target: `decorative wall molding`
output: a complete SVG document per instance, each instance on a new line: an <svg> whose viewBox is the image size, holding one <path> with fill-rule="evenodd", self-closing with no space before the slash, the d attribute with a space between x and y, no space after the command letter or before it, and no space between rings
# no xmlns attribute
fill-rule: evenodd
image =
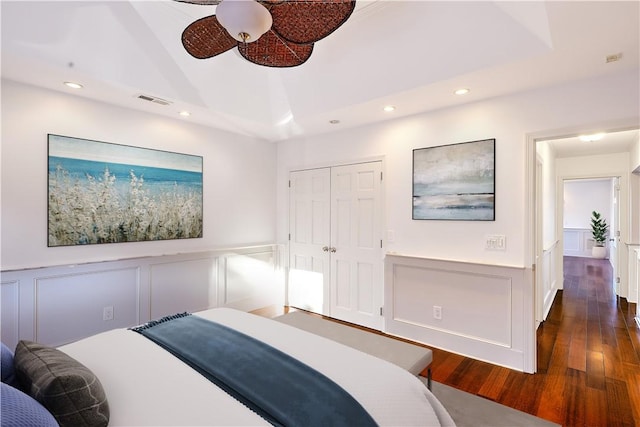
<svg viewBox="0 0 640 427"><path fill-rule="evenodd" d="M152 263L149 267L149 318L154 319L184 311L198 311L218 306L216 274L220 257L212 254L202 254L206 256Z"/></svg>
<svg viewBox="0 0 640 427"><path fill-rule="evenodd" d="M278 244L170 255L2 272L1 326L2 340L11 347L21 339L37 341L44 344L58 346L110 329L134 326L165 315L184 311L193 312L220 306L234 307L247 311L274 304L281 304L284 300L284 288L279 260L282 249ZM114 319L106 319L110 310Z"/></svg>
<svg viewBox="0 0 640 427"><path fill-rule="evenodd" d="M543 318L540 320L545 320L550 310L558 289L562 288L562 278L559 277L558 263L562 263L562 254L559 253L559 242L557 239L552 245L544 250L540 269L542 277L542 302Z"/></svg>
<svg viewBox="0 0 640 427"><path fill-rule="evenodd" d="M35 322L34 341L56 345L67 343L109 329L134 325L140 323L139 312L139 267L129 266L122 268L111 268L94 271L77 271L34 276L34 316ZM103 320L105 307L110 307L114 314L113 319L107 321Z"/></svg>
<svg viewBox="0 0 640 427"><path fill-rule="evenodd" d="M628 302L636 303L640 302L640 245L628 245L629 257L629 290L627 298ZM639 318L640 316L640 307L637 311Z"/></svg>
<svg viewBox="0 0 640 427"><path fill-rule="evenodd" d="M508 348L512 345L511 315L512 281L510 277L484 274L480 273L411 266L396 263L393 267L392 307L394 323L420 327ZM440 307L441 319L435 319L433 315L433 306ZM465 305L465 299L473 300L474 304L469 306ZM448 284L447 289L440 289L444 283Z"/></svg>
<svg viewBox="0 0 640 427"><path fill-rule="evenodd" d="M594 242L591 229L577 228L563 228L563 244L564 250L563 254L566 256L587 257L592 257L592 249Z"/></svg>
<svg viewBox="0 0 640 427"><path fill-rule="evenodd" d="M2 325L1 334L2 342L18 342L19 330L18 326L19 318L19 302L20 280L6 280L3 279L0 283L0 301L2 305L0 309L0 325Z"/></svg>
<svg viewBox="0 0 640 427"><path fill-rule="evenodd" d="M431 259L398 255L387 255L385 267L385 332L473 358L527 372L535 371L535 336L533 304L533 291L524 268ZM436 318L436 311L440 311L441 319Z"/></svg>
<svg viewBox="0 0 640 427"><path fill-rule="evenodd" d="M266 293L272 292L275 278L277 253L271 250L267 251L258 251L240 254L236 253L225 254L220 260L225 264L219 270L219 275L220 305L248 311L256 307L252 300L260 296L267 297ZM283 303L285 299L280 299L279 304Z"/></svg>

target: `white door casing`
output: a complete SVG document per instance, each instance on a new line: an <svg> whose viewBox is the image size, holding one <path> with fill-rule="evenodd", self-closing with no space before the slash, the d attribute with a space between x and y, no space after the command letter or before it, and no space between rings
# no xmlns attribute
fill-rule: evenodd
<svg viewBox="0 0 640 427"><path fill-rule="evenodd" d="M543 237L544 217L544 210L541 200L536 205L535 214L534 261L533 275L535 292L534 291L535 299L534 305L535 309L535 322L537 330L539 324L545 320L544 309L544 284L542 272L544 251ZM537 195L542 195L543 187L542 181L543 173L543 165L541 157L537 156L536 160L535 189Z"/></svg>

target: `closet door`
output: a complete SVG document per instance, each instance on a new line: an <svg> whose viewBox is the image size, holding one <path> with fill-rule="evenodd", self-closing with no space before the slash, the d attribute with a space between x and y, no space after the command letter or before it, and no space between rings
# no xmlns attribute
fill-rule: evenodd
<svg viewBox="0 0 640 427"><path fill-rule="evenodd" d="M318 169L290 172L290 201L289 224L290 229L289 244L289 264L288 303L292 306L322 314L329 315L330 242L330 168Z"/></svg>
<svg viewBox="0 0 640 427"><path fill-rule="evenodd" d="M384 323L380 311L383 304L383 270L382 223L381 162L371 162L331 168L331 220L330 271L331 275L330 290L330 315L335 318L380 330Z"/></svg>

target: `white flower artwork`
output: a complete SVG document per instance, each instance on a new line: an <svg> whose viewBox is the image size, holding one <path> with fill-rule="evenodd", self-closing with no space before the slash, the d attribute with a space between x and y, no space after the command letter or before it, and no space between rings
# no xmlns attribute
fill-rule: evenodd
<svg viewBox="0 0 640 427"><path fill-rule="evenodd" d="M202 238L203 220L202 157L49 134L48 139L48 247L192 238Z"/></svg>

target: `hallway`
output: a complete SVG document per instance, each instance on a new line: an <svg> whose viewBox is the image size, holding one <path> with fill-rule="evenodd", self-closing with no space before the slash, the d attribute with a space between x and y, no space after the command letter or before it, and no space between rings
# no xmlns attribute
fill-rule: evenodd
<svg viewBox="0 0 640 427"><path fill-rule="evenodd" d="M538 372L534 375L526 374L434 349L433 379L446 384L566 426L640 426L640 329L634 320L635 305L617 298L611 286L612 271L608 260L572 257L564 257L564 290L558 292L547 319L538 329Z"/></svg>

